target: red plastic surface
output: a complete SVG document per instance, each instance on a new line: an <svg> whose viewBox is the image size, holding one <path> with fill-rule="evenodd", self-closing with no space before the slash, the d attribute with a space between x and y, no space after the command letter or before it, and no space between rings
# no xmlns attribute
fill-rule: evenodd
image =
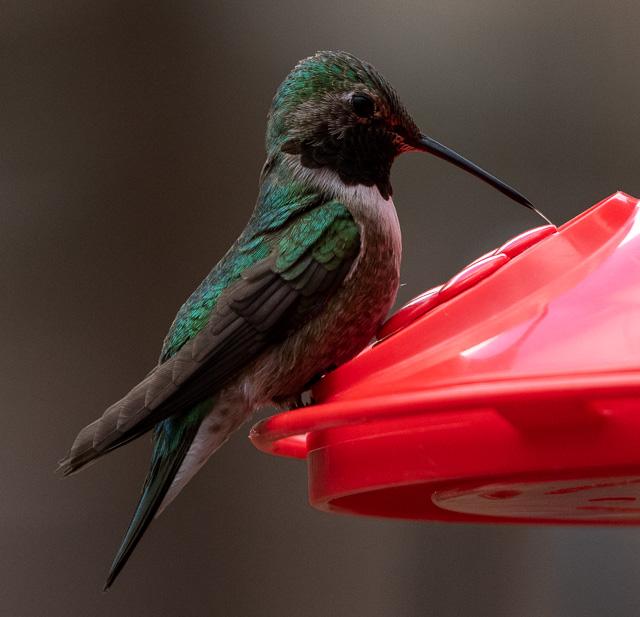
<svg viewBox="0 0 640 617"><path fill-rule="evenodd" d="M508 261L547 236L557 231L554 225L546 225L522 233L511 240L498 249L489 252L472 262L445 284L432 288L415 298L389 318L383 325L378 333L378 340L384 339L410 324L425 313L476 284L494 272Z"/></svg>
<svg viewBox="0 0 640 617"><path fill-rule="evenodd" d="M314 390L316 405L267 418L255 426L250 439L265 452L307 459L311 504L321 509L362 514L434 520L640 524L640 214L637 200L618 192L556 230L551 225L524 233L463 270L442 287L415 299L389 320L380 334L387 337L323 379Z"/></svg>

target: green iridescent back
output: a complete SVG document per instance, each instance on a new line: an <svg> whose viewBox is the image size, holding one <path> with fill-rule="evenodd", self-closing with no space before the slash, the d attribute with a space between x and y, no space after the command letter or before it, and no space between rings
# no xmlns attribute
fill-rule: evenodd
<svg viewBox="0 0 640 617"><path fill-rule="evenodd" d="M395 93L373 67L345 52L319 52L297 64L277 90L270 109L266 143L268 156L267 171L263 178L256 206L248 225L228 252L181 307L165 339L160 360L169 358L200 331L208 321L220 296L227 287L239 279L243 271L269 255L279 240L281 228L292 218L324 201L323 196L293 178L283 159L280 147L287 134L287 117L294 108L304 102L310 102L326 93L349 89L357 83L386 92L391 100L395 100ZM322 213L318 213L318 225L322 218Z"/></svg>
<svg viewBox="0 0 640 617"><path fill-rule="evenodd" d="M160 360L163 361L177 352L185 343L196 335L207 323L220 296L229 286L239 279L244 271L269 255L279 242L287 241L281 238L281 232L289 220L321 203L322 196L301 183L293 180L282 166L276 166L263 182L256 207L243 233L192 294L178 312L164 342ZM297 238L293 234L288 241L296 242ZM319 220L323 218L322 213L318 213Z"/></svg>

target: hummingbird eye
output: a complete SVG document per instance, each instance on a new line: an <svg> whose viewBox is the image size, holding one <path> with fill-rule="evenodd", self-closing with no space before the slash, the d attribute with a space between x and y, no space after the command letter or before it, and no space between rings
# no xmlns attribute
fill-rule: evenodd
<svg viewBox="0 0 640 617"><path fill-rule="evenodd" d="M364 118L369 118L374 114L375 108L374 101L368 95L359 93L353 95L351 99L351 103L354 113L358 116Z"/></svg>

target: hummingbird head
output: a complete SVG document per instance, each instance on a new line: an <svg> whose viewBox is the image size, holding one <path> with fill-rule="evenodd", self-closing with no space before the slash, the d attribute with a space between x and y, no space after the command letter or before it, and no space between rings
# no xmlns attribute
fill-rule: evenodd
<svg viewBox="0 0 640 617"><path fill-rule="evenodd" d="M448 148L422 133L390 85L373 66L346 52L338 51L322 51L299 62L284 80L275 94L269 114L266 141L269 157L277 156L279 152L297 156L302 167L310 169L328 169L336 173L345 185L377 186L385 200L391 195L390 172L393 161L401 152L418 151L431 153L480 178L519 203L535 210L528 200L500 180Z"/></svg>

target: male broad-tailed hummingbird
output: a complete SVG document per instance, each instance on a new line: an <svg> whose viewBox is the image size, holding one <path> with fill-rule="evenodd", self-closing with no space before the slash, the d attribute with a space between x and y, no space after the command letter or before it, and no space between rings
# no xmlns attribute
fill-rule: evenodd
<svg viewBox="0 0 640 617"><path fill-rule="evenodd" d="M473 174L522 205L535 209L522 195L482 169L419 131L390 84L370 65L345 52L324 51L299 62L276 91L269 113L266 136L267 158L261 173L257 203L245 230L179 310L164 342L158 365L126 395L80 432L61 467L64 474L71 474L101 456L153 429L153 450L150 469L131 522L110 570L105 589L113 583L152 519L166 507L208 459L256 409L269 403L282 407L295 405L312 380L353 357L371 340L394 301L398 287L402 238L391 194L390 168L400 152L429 152Z"/></svg>

